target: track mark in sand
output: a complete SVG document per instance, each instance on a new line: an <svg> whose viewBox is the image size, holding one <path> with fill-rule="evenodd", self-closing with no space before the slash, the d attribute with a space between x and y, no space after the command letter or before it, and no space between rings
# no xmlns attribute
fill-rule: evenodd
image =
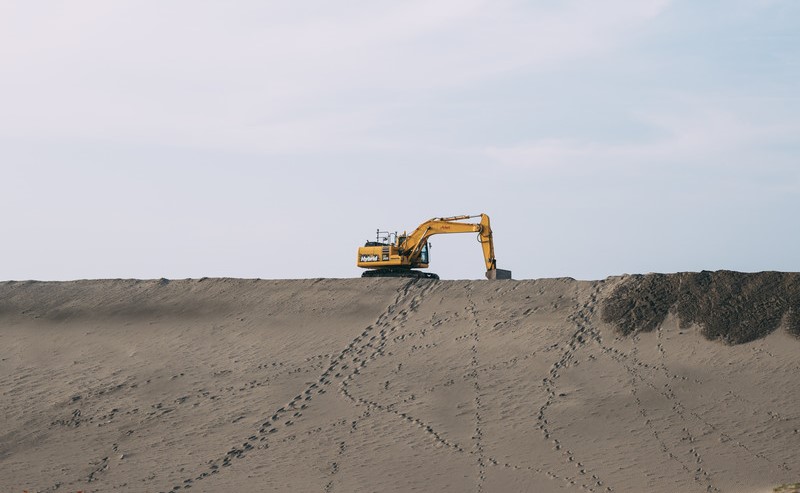
<svg viewBox="0 0 800 493"><path fill-rule="evenodd" d="M776 420L780 422L793 422L800 419L800 415L789 416L772 410L765 411L756 409L753 411L766 416L768 420ZM758 404L736 392L732 390L727 390L726 395L732 397L738 401L743 402L757 409Z"/></svg>
<svg viewBox="0 0 800 493"><path fill-rule="evenodd" d="M669 402L673 403L673 408L678 414L683 422L687 423L684 413L685 407L678 398L669 382L671 380L680 378L669 370L666 364L666 360L667 356L665 347L663 343L663 331L661 325L657 330L657 348L659 352L659 369L667 380L661 393ZM707 482L706 487L707 491L720 491L713 484L711 477L701 466L691 471L686 471L694 475L695 481L700 482L698 478L702 477ZM682 467L685 470L689 469L684 462L676 458L657 434L657 432L649 419L647 423L654 435L662 446L662 450L665 451L672 460L676 460ZM688 452L693 456L695 464L699 466L704 461L696 447L691 447ZM692 443L695 438L689 431L688 426L683 429L685 439ZM644 413L644 409L638 397L634 394L635 399L640 410ZM657 391L656 387L651 382L647 382L648 386ZM635 382L632 390L635 390ZM641 380L645 383L645 378Z"/></svg>
<svg viewBox="0 0 800 493"><path fill-rule="evenodd" d="M667 399L672 409L686 425L688 422L684 414L684 407L667 383L666 390L661 390L639 372L640 365L633 366L626 364L622 364L631 377L631 391L641 416L650 432L658 442L663 452L672 460L680 464L683 470L692 477L693 481L703 488L708 492L717 492L721 491L713 483L713 479L709 473L702 465L703 459L696 446L693 446L687 451L695 465L690 466L677 455L673 451L661 437L638 395L637 379L654 391L659 393ZM694 443L697 437L691 432L688 426L683 426L681 442ZM639 361L635 354L638 350L635 345L630 358L635 362ZM638 343L638 337L634 335L634 343Z"/></svg>
<svg viewBox="0 0 800 493"><path fill-rule="evenodd" d="M343 441L338 442L337 460L330 464L330 470L329 474L331 478L323 490L327 493L334 491L334 484L335 478L339 470L339 465L340 461L344 454L346 449L346 443L347 442Z"/></svg>
<svg viewBox="0 0 800 493"><path fill-rule="evenodd" d="M718 429L718 427L710 423L692 409L687 408L681 404L680 411L686 413L699 422L718 434L720 438L720 442L725 444L731 447L735 447L743 450L755 459L765 462L780 472L791 471L792 467L786 463L778 463L770 459L762 453L754 451L740 440L737 439ZM780 417L776 414L769 411L765 414L771 419L780 419ZM746 401L743 397L741 400ZM732 391L731 394L736 395Z"/></svg>
<svg viewBox="0 0 800 493"><path fill-rule="evenodd" d="M378 410L389 413L418 428L441 446L459 452L466 452L461 445L448 439L430 425L407 413L396 410L393 405L386 405L353 395L349 388L350 383L364 370L368 363L385 354L385 348L388 343L403 339L390 338L398 329L404 327L411 313L415 313L422 299L434 288L435 284L431 283L423 288L407 301L408 308L400 308L395 317L380 317L375 325L380 328L378 336L374 337L360 349L370 348L370 354L354 359L354 368L341 381L339 385L339 393L356 406L365 406L369 410ZM396 308L401 306L406 298L395 303ZM416 332L424 334L421 330Z"/></svg>
<svg viewBox="0 0 800 493"><path fill-rule="evenodd" d="M335 477L339 470L339 466L337 462L332 462L330 465L330 473L329 473L332 478L326 485L324 491L327 493L333 492L334 481L333 477Z"/></svg>
<svg viewBox="0 0 800 493"><path fill-rule="evenodd" d="M90 483L97 480L97 476L103 473L108 470L109 459L107 456L96 462L92 463L93 467L92 471L87 475L86 481Z"/></svg>
<svg viewBox="0 0 800 493"><path fill-rule="evenodd" d="M463 453L474 453L466 451L459 443L450 440L441 434L430 425L408 413L399 411L395 409L391 406L387 406L377 402L353 396L347 389L343 389L342 394L355 405L365 407L369 410L377 410L394 415L411 425L416 427L431 438L438 444L455 451Z"/></svg>
<svg viewBox="0 0 800 493"><path fill-rule="evenodd" d="M603 347L603 351L619 364L631 375L634 380L638 380L655 392L663 396L671 405L673 410L685 424L683 441L694 442L695 437L689 430L690 424L694 421L718 434L721 442L732 448L739 448L754 458L766 463L780 472L793 469L786 463L777 463L771 460L763 454L752 450L740 440L731 437L693 410L682 403L675 393L669 381L687 379L671 372L666 364L667 355L663 340L662 327L657 330L657 348L659 352L659 366L654 366L641 362L636 356L636 348L629 354L611 348ZM662 449L671 458L681 464L682 468L694 476L700 474L710 486L709 491L719 491L712 483L707 471L689 466L675 456L666 444L660 442ZM648 370L654 372L662 372L668 381L661 387L657 386L645 376L642 370ZM702 463L703 459L696 447L691 447L687 453L691 455L691 460L698 464ZM646 421L655 437L657 432L652 426L651 421ZM747 400L732 392L728 392L740 400ZM769 419L775 419L775 415L768 413ZM696 379L694 383L703 383ZM638 397L634 396L638 406ZM637 336L633 337L638 340Z"/></svg>
<svg viewBox="0 0 800 493"><path fill-rule="evenodd" d="M567 476L561 477L552 471L543 471L538 468L526 467L527 470L545 474L552 479L562 479L570 484L588 491L597 491L605 486L605 491L613 491L612 487L606 486L604 481L596 474L592 474L590 468L576 458L573 452L563 448L561 442L552 432L546 413L560 394L556 392L557 382L561 372L577 362L576 353L590 342L595 342L602 345L602 338L599 332L593 325L592 319L600 292L603 286L602 282L594 282L588 301L581 303L579 298L575 297L576 311L567 318L576 327L559 358L551 367L547 376L541 380L547 393L547 398L540 408L537 417L537 425L545 440L549 440L553 445L553 450L559 452L567 464L573 464L578 470L578 475L574 477Z"/></svg>
<svg viewBox="0 0 800 493"><path fill-rule="evenodd" d="M697 420L719 434L720 442L730 446L740 448L753 457L769 464L779 471L793 471L792 466L785 462L779 463L770 459L762 453L753 450L740 440L735 438L720 430L715 426L707 421L691 409L687 409L688 413ZM767 416L768 420L776 420L786 422L795 421L797 417L788 417L773 411L758 411ZM758 406L748 399L731 390L726 393L734 397L737 401L747 403L755 408Z"/></svg>
<svg viewBox="0 0 800 493"><path fill-rule="evenodd" d="M366 407L367 411L376 410L393 415L416 428L429 437L437 444L456 453L465 453L478 456L479 472L478 490L482 491L482 484L485 477L485 470L487 465L500 466L499 462L494 458L484 455L482 439L477 439L477 446L470 450L466 450L463 445L451 440L432 426L408 413L399 411L392 405L387 405L353 395L349 388L350 382L358 376L364 369L367 363L383 355L385 346L390 343L395 343L404 339L396 337L389 337L399 329L404 327L410 313L416 312L418 306L421 301L435 285L430 285L419 292L408 301L409 308L399 310L398 315L390 320L381 321L395 323L375 324L382 327L376 344L371 346L372 352L361 361L340 384L339 393L355 405ZM476 380L476 400L479 405L480 390L477 384L477 347L473 344L473 374ZM480 406L478 405L476 413L476 436L482 437L483 431L480 421ZM468 334L475 342L479 341L477 331ZM424 336L426 329L422 329L416 332ZM473 312L476 322L478 317L472 304ZM503 465L509 468L514 467L509 464Z"/></svg>
<svg viewBox="0 0 800 493"><path fill-rule="evenodd" d="M403 285L398 291L394 300L378 318L374 324L368 326L343 349L332 357L329 365L319 376L316 382L310 383L285 405L278 408L269 416L262 419L262 423L257 431L222 455L206 462L206 469L195 477L185 479L182 484L175 485L168 491L174 491L184 488L190 488L192 484L219 473L221 469L229 466L235 461L243 458L253 450L269 449L271 437L296 423L301 418L304 411L309 407L314 396L326 393L326 388L332 385L334 379L340 380L340 389L342 384L366 366L367 361L382 355L387 338L387 334L392 332L408 318L408 313L416 310L424 294L431 290L435 284L431 282L411 297L411 288L418 283L415 278ZM354 370L345 378L338 370L348 367L347 359L352 356L351 360ZM362 357L369 348L373 349L369 357ZM379 335L371 335L379 327Z"/></svg>
<svg viewBox="0 0 800 493"><path fill-rule="evenodd" d="M437 430L431 425L415 417L411 414L397 410L392 404L388 405L356 396L349 390L349 382L363 371L365 365L356 367L340 384L340 394L357 406L367 408L364 415L369 416L369 411L381 411L394 416L406 423L418 429L433 440L437 444L456 453L464 453L477 456L478 450L466 450L463 445L448 438ZM388 337L390 333L404 324L407 319L408 312L400 311L400 317L396 321L400 323L394 327L390 327L387 332L382 334L384 338L375 347L373 353L365 361L370 361L381 352L385 344L396 341ZM485 456L482 461L483 465L501 466L509 468L516 467L509 464L501 464L493 457ZM471 337L475 337L478 335L472 332ZM484 471L481 471L481 476L485 476ZM426 293L422 292L420 297Z"/></svg>
<svg viewBox="0 0 800 493"><path fill-rule="evenodd" d="M660 389L644 376L643 372L662 372L667 379L686 379L670 372L665 363L666 354L664 346L659 338L658 348L661 360L658 366L650 365L639 360L634 354L630 355L604 345L599 331L593 326L591 318L594 314L601 286L598 282L594 288L587 302L570 318L578 328L560 360L555 363L551 369L550 376L545 382L549 398L539 413L540 427L547 438L551 438L543 412L549 407L553 393L554 383L558 376L558 370L569 365L572 354L577 348L585 345L588 339L598 344L602 351L618 363L631 375L633 383L631 391L642 418L663 452L672 460L676 461L693 479L697 484L703 486L707 492L720 491L713 484L711 476L702 466L703 460L697 447L691 447L687 453L691 455L694 465L689 465L670 449L653 423L637 393L636 380L641 382L671 401L673 409L683 421L687 423L687 418L684 414L685 408L667 383L665 389ZM684 436L681 441L694 442L696 438L687 427L683 428ZM553 439L556 449L560 450L560 444L557 439ZM705 424L713 428L709 423L701 421ZM571 454L568 460L573 461ZM581 467L582 463L575 463ZM602 484L598 479L597 484ZM630 359L630 365L626 360Z"/></svg>
<svg viewBox="0 0 800 493"><path fill-rule="evenodd" d="M592 492L597 491L603 484L598 475L589 473L583 463L576 462L571 450L564 450L562 454L568 462L573 463L580 468L579 473L591 478L579 485L578 478L567 475L560 475L552 471L537 467L509 462L501 463L493 457L486 455L485 460L488 465L518 471L525 471L544 476L554 481L559 481ZM585 328L581 328L572 336L569 348L563 352L559 361L572 361L574 357L574 352L579 346L573 343L577 340L582 347L587 341L583 334L587 334L592 340L601 341L600 334L590 325ZM550 393L548 400L541 409L537 420L546 437L550 438L550 434L547 430L547 420L543 418L543 413L552 403L552 398L556 394ZM583 305L589 314L582 314L587 324L595 306L600 287L596 286L590 298L591 302ZM551 369L551 377L550 384L554 386L554 380L559 377L552 371L569 366L562 364L555 364ZM498 363L492 366L503 365L514 366L519 358L515 357L509 360ZM465 338L473 338L478 341L478 333L475 331L469 334L460 336L455 340L461 340ZM561 446L558 440L553 440L556 450L561 450ZM612 487L606 487L605 491L613 491ZM540 288L539 294L543 294L544 290ZM528 354L522 359L528 359ZM523 314L528 315L529 310ZM552 347L558 347L558 343ZM544 424L544 428L540 425Z"/></svg>
<svg viewBox="0 0 800 493"><path fill-rule="evenodd" d="M677 463L692 479L699 487L704 487L706 492L717 492L721 491L713 483L713 479L709 473L702 465L704 461L697 447L692 445L687 452L691 457L691 461L695 464L690 465L677 454L663 438L645 407L638 394L639 390L637 381L641 382L655 392L666 398L672 409L687 426L683 426L681 443L686 442L693 445L696 438L689 428L687 419L684 412L685 406L679 401L668 382L662 390L643 375L642 370L648 371L663 372L668 379L673 377L662 362L658 367L641 362L637 357L639 339L637 335L633 335L634 346L630 354L626 354L617 350L601 345L603 352L608 355L624 369L631 376L631 394L637 407L639 415L650 433L658 443L661 451L671 460ZM665 357L663 345L659 347L660 357ZM631 364L626 361L630 360Z"/></svg>
<svg viewBox="0 0 800 493"><path fill-rule="evenodd" d="M478 474L478 479L476 488L478 492L483 491L483 486L486 476L486 458L484 453L483 438L483 431L481 415L482 410L481 399L481 391L479 379L479 370L480 366L478 356L478 352L480 323L475 303L468 294L467 296L469 303L468 309L474 321L473 343L470 349L471 355L470 365L471 369L467 375L473 379L473 385L475 393L475 432L473 437L475 450L477 454Z"/></svg>
<svg viewBox="0 0 800 493"><path fill-rule="evenodd" d="M657 442L662 453L668 456L669 459L677 463L683 470L687 474L693 477L693 480L702 486L704 481L709 482L705 486L708 491L719 491L710 484L710 476L702 468L692 469L674 453L670 446L665 441L653 423L652 419L646 410L638 394L638 388L636 382L636 376L631 376L631 393L638 409L638 413L644 421L651 434ZM698 452L692 447L689 452L694 454L696 463L699 465L702 460ZM690 444L696 439L687 431L684 432L688 435L685 438Z"/></svg>

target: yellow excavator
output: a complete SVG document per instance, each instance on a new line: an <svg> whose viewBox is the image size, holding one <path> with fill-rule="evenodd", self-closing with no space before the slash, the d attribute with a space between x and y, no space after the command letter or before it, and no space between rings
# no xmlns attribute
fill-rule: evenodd
<svg viewBox="0 0 800 493"><path fill-rule="evenodd" d="M491 279L511 279L511 270L497 269L489 217L485 214L478 215L466 215L431 219L421 224L410 235L405 232L398 234L377 230L376 241L367 241L365 245L358 248L357 266L368 270L362 273L362 277L398 277L440 279L437 274L412 270L418 268L428 268L430 257L428 240L432 236L438 234L469 233L478 233L477 238L482 247L486 269L486 278ZM461 221L481 217L478 223L466 223Z"/></svg>

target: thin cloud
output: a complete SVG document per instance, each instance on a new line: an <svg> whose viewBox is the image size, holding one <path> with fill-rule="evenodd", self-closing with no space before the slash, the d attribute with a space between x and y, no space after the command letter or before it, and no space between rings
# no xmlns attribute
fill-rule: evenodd
<svg viewBox="0 0 800 493"><path fill-rule="evenodd" d="M582 58L600 55L639 33L643 25L668 8L668 0L617 0L609 2L570 1L554 7L532 7L524 3L444 0L389 3L377 6L343 6L324 3L291 7L245 3L232 7L182 2L144 7L140 2L84 2L64 7L55 2L49 11L38 5L7 7L0 36L4 114L0 126L5 135L149 142L263 152L315 152L368 145L383 146L388 139L374 131L378 123L392 118L390 100L400 94L435 98L437 93L524 71L553 70Z"/></svg>
<svg viewBox="0 0 800 493"><path fill-rule="evenodd" d="M640 124L651 129L651 133L659 136L646 139L633 139L626 142L617 142L548 138L509 147L489 147L483 152L494 163L521 169L534 169L540 171L567 172L594 169L639 169L654 165L671 164L688 164L706 167L727 167L756 164L753 159L763 161L764 149L790 143L800 128L790 123L771 123L757 124L728 111L708 109L703 109L685 113L666 113L641 116ZM759 164L769 166L785 166L789 157L779 152L773 155L775 161Z"/></svg>

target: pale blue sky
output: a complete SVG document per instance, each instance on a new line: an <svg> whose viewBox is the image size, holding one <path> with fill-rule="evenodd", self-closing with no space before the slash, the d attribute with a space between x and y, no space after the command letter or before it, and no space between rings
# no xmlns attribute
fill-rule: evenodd
<svg viewBox="0 0 800 493"><path fill-rule="evenodd" d="M567 276L592 280L616 274L714 269L800 271L800 88L800 2L793 0L737 0L694 2L684 0L536 1L427 0L400 2L23 1L0 2L0 203L3 207L0 241L0 279L138 278L224 276L274 278L359 276L354 252L376 229L409 230L432 216L487 212L492 218L499 267L512 270L516 278ZM446 278L482 278L481 251L470 234L433 238L431 270Z"/></svg>

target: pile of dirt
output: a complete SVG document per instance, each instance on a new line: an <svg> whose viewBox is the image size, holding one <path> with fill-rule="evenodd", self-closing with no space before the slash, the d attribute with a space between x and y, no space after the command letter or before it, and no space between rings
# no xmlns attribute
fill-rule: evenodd
<svg viewBox="0 0 800 493"><path fill-rule="evenodd" d="M607 336L607 326L598 327L602 303L619 286L606 311L631 332L657 326L670 311L681 310L687 320L713 319L709 327L718 330L761 323L779 324L798 283L793 275L703 273L580 281L569 278L497 282L361 279L256 280L252 279L92 280L61 282L0 282L0 492L252 491L421 492L626 491L656 493L699 491L771 492L771 486L796 482L800 457L800 367L797 363L800 340L778 332L745 347L709 342L695 332L634 343L628 338Z"/></svg>
<svg viewBox="0 0 800 493"><path fill-rule="evenodd" d="M657 329L671 310L678 316L682 327L688 327L694 324L701 326L703 335L710 340L720 340L728 344L741 344L761 338L776 330L786 317L789 332L800 337L800 274L775 272L744 273L728 271L703 271L699 273L653 274L631 276L624 280L604 302L602 312L603 321L614 324L621 333L626 334Z"/></svg>

